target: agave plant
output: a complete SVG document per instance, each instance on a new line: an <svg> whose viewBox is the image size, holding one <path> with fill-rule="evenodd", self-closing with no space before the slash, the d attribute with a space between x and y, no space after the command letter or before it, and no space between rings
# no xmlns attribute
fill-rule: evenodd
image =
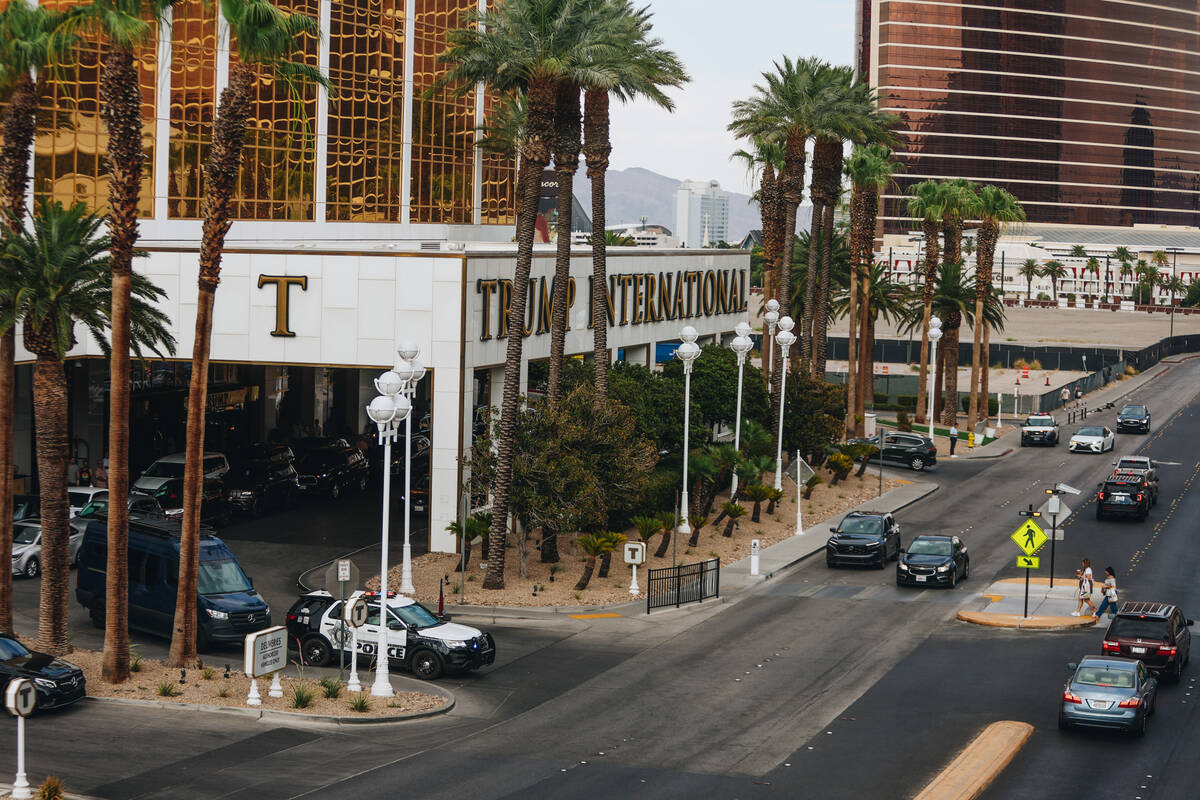
<svg viewBox="0 0 1200 800"><path fill-rule="evenodd" d="M761 520L761 504L770 498L773 492L772 488L760 483L747 486L741 494L748 500L754 502L751 521L758 524Z"/></svg>

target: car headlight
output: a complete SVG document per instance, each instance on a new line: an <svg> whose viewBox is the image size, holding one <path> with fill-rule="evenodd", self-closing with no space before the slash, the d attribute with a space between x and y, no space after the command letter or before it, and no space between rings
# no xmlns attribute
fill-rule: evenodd
<svg viewBox="0 0 1200 800"><path fill-rule="evenodd" d="M270 616L270 609L269 605L266 605L263 614Z"/></svg>
<svg viewBox="0 0 1200 800"><path fill-rule="evenodd" d="M44 678L35 678L34 683L38 686L48 689L54 689L58 687L54 680Z"/></svg>
<svg viewBox="0 0 1200 800"><path fill-rule="evenodd" d="M938 567L937 568L937 572L942 573L946 572L950 570L950 565L943 565Z"/></svg>
<svg viewBox="0 0 1200 800"><path fill-rule="evenodd" d="M227 620L230 615L226 612L220 611L208 608L204 608L210 618L220 620Z"/></svg>
<svg viewBox="0 0 1200 800"><path fill-rule="evenodd" d="M871 541L873 542L869 542L864 546L871 547L877 547L881 545L881 542L877 541Z"/></svg>
<svg viewBox="0 0 1200 800"><path fill-rule="evenodd" d="M463 640L444 640L444 644L448 647L453 648L459 648L467 646L468 642Z"/></svg>
<svg viewBox="0 0 1200 800"><path fill-rule="evenodd" d="M908 571L909 569L908 565L902 562L898 563L898 569L905 571Z"/></svg>
<svg viewBox="0 0 1200 800"><path fill-rule="evenodd" d="M253 491L241 491L236 494L242 498L252 498L254 495Z"/></svg>

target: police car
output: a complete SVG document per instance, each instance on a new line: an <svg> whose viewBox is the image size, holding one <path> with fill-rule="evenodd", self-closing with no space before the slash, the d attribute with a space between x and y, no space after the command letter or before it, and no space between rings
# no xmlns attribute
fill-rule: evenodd
<svg viewBox="0 0 1200 800"><path fill-rule="evenodd" d="M414 676L424 680L436 679L445 672L466 673L495 661L495 644L492 636L471 627L446 621L410 598L389 591L386 605L388 618L387 649L391 662L410 670ZM323 666L337 661L339 648L349 657L354 646L350 628L343 620L343 603L324 591L314 591L300 597L287 613L286 622L289 638L299 649L304 664ZM362 591L353 593L352 598L361 597L368 603L368 621L358 629L357 652L369 660L375 657L379 640L379 593Z"/></svg>

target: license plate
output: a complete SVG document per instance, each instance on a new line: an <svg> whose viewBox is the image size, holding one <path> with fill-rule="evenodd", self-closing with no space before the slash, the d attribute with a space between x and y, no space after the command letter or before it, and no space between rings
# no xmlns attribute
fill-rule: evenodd
<svg viewBox="0 0 1200 800"><path fill-rule="evenodd" d="M917 582L926 582L927 580L927 576L921 575L916 575L915 578Z"/></svg>
<svg viewBox="0 0 1200 800"><path fill-rule="evenodd" d="M1113 497L1114 502L1125 503L1129 502L1130 498L1128 495L1120 494L1114 494Z"/></svg>
<svg viewBox="0 0 1200 800"><path fill-rule="evenodd" d="M1137 654L1144 654L1147 652L1147 648L1143 647L1130 647L1130 652Z"/></svg>
<svg viewBox="0 0 1200 800"><path fill-rule="evenodd" d="M1112 705L1112 701L1096 700L1088 700L1089 704L1091 708L1102 710L1108 709Z"/></svg>

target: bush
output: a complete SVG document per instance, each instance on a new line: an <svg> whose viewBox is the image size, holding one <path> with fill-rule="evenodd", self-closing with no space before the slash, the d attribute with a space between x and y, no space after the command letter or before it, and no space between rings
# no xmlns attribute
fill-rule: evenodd
<svg viewBox="0 0 1200 800"><path fill-rule="evenodd" d="M1043 292L1039 292L1035 299L1041 301L1048 301L1052 300L1051 296Z"/></svg>
<svg viewBox="0 0 1200 800"><path fill-rule="evenodd" d="M335 699L339 697L344 685L341 681L335 678L324 678L319 681L319 685L323 688L324 697L330 699Z"/></svg>
<svg viewBox="0 0 1200 800"><path fill-rule="evenodd" d="M915 409L917 400L917 395L898 395L898 405L902 407L911 408Z"/></svg>
<svg viewBox="0 0 1200 800"><path fill-rule="evenodd" d="M315 697L315 692L306 682L302 682L293 688L291 705L295 708L301 709L309 707Z"/></svg>
<svg viewBox="0 0 1200 800"><path fill-rule="evenodd" d="M359 693L350 699L348 704L351 709L360 713L365 713L371 709L371 703L369 697L363 693Z"/></svg>
<svg viewBox="0 0 1200 800"><path fill-rule="evenodd" d="M994 398L988 397L988 416L995 416L999 410L998 401ZM961 398L960 403L962 411L965 413L969 411L970 395L966 395Z"/></svg>
<svg viewBox="0 0 1200 800"><path fill-rule="evenodd" d="M835 485L841 480L845 479L853 467L854 463L850 456L843 453L835 453L827 458L826 467L834 474L830 485Z"/></svg>
<svg viewBox="0 0 1200 800"><path fill-rule="evenodd" d="M1139 284L1133 288L1132 297L1133 301L1138 305L1149 305L1153 303L1153 291L1151 287L1144 284Z"/></svg>
<svg viewBox="0 0 1200 800"><path fill-rule="evenodd" d="M51 775L46 777L37 790L37 795L38 800L65 800L67 796L65 790L63 782L56 776Z"/></svg>
<svg viewBox="0 0 1200 800"><path fill-rule="evenodd" d="M880 406L888 404L890 397L887 393L880 393L876 392L874 395L874 403L876 406Z"/></svg>
<svg viewBox="0 0 1200 800"><path fill-rule="evenodd" d="M1073 293L1066 293L1065 296L1069 303L1075 303L1077 295Z"/></svg>
<svg viewBox="0 0 1200 800"><path fill-rule="evenodd" d="M182 692L173 680L162 680L157 686L157 695L164 697L174 697L179 696Z"/></svg>

